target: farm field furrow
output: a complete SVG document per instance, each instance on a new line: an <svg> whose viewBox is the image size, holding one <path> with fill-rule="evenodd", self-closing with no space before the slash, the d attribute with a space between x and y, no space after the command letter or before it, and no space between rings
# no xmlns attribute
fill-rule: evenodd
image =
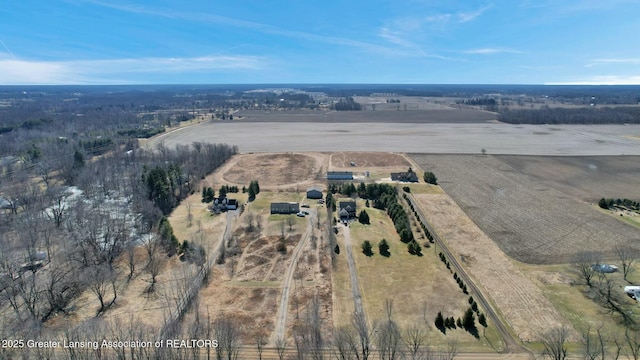
<svg viewBox="0 0 640 360"><path fill-rule="evenodd" d="M272 122L214 121L180 129L173 132L155 137L145 144L152 150L159 142L170 148L179 144L184 145L199 141L209 142L213 139L221 139L230 144L236 144L241 152L253 152L360 151L462 154L479 154L482 148L486 148L489 154L574 155L640 155L640 140L629 135L640 133L640 125L623 126L619 125L511 125L499 123L404 123L395 119L401 119L403 111L388 112L384 121L354 122L324 122L320 119L316 122ZM420 112L425 119L429 119L429 112Z"/></svg>
<svg viewBox="0 0 640 360"><path fill-rule="evenodd" d="M640 236L637 229L602 213L541 181L536 180L501 161L499 157L476 155L412 155L421 167L437 174L441 186L469 216L507 255L525 263L544 264L562 263L570 260L571 256L580 251L598 251L606 257L613 257L614 245L625 244Z"/></svg>
<svg viewBox="0 0 640 360"><path fill-rule="evenodd" d="M498 307L509 324L523 341L533 341L549 327L568 325L568 323L545 296L540 289L515 267L512 262L491 239L484 234L455 203L447 194L416 194L415 197L437 233L445 241L450 250L460 258L460 263L468 270L470 275Z"/></svg>

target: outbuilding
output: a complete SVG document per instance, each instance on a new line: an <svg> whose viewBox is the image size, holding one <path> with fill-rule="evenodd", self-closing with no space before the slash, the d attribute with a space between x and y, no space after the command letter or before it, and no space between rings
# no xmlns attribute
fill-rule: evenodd
<svg viewBox="0 0 640 360"><path fill-rule="evenodd" d="M278 203L280 202L276 203L271 203L271 214L295 214L299 212L299 204L296 202L284 202Z"/></svg>
<svg viewBox="0 0 640 360"><path fill-rule="evenodd" d="M331 181L332 180L353 180L353 172L347 171L329 171L331 172L327 172L327 180Z"/></svg>
<svg viewBox="0 0 640 360"><path fill-rule="evenodd" d="M318 186L315 186L307 188L306 196L310 199L322 199L323 197L322 188Z"/></svg>

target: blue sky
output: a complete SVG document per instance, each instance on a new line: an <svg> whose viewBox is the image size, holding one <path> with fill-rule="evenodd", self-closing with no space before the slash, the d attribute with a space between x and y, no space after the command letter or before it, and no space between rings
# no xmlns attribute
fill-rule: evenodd
<svg viewBox="0 0 640 360"><path fill-rule="evenodd" d="M0 8L0 84L117 84L264 83L415 83L438 84L540 84L549 83L594 84L640 84L640 0L600 0L477 1L445 0L295 1L135 0L6 0Z"/></svg>

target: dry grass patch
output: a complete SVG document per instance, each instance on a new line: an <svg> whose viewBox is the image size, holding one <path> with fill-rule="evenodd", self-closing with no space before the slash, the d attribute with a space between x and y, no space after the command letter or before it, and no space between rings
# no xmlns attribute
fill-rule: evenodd
<svg viewBox="0 0 640 360"><path fill-rule="evenodd" d="M386 153L364 152L346 152L340 153L332 154L330 159L332 167L339 168L349 168L355 170L368 167L375 168L383 167L404 168L406 170L411 164L402 154ZM351 166L351 162L355 162L355 167Z"/></svg>
<svg viewBox="0 0 640 360"><path fill-rule="evenodd" d="M417 194L415 197L435 230L453 253L458 255L461 264L468 270L470 275L486 296L493 301L521 340L530 341L537 339L538 335L553 327L565 325L570 325L539 288L517 268L492 240L484 234L458 206L445 194Z"/></svg>
<svg viewBox="0 0 640 360"><path fill-rule="evenodd" d="M394 320L404 329L416 325L427 329L429 344L435 346L446 345L447 341L455 340L468 351L493 351L501 346L499 338L492 325L486 331L486 337L477 340L462 329L450 330L444 336L433 324L439 310L445 316L462 317L465 310L469 307L468 296L462 292L453 278L453 274L442 264L433 249L422 248L424 256L419 257L408 254L407 245L400 241L391 221L384 211L371 208L366 208L371 220L371 226L354 223L350 226L358 276L365 312L370 322L386 319L384 303L387 298L394 301ZM387 258L379 254L378 244L383 237L389 242L391 255ZM360 245L366 240L372 241L374 255L370 257L364 256ZM478 325L481 335L483 328ZM426 316L423 314L426 303Z"/></svg>
<svg viewBox="0 0 640 360"><path fill-rule="evenodd" d="M294 189L298 186L303 193L307 186L324 179L326 168L325 159L326 155L320 154L285 153L251 154L236 155L226 163L217 173L215 178L217 182L233 184L240 186L247 185L253 180L258 180L261 188L285 188Z"/></svg>

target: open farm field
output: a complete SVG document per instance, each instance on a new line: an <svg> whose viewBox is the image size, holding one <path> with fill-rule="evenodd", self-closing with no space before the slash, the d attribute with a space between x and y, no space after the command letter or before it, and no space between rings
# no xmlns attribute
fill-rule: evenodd
<svg viewBox="0 0 640 360"><path fill-rule="evenodd" d="M587 204L578 201L562 191L517 170L497 157L480 155L472 156L446 155L433 156L425 155L413 155L412 157L423 169L432 171L437 175L441 186L485 233L508 255L522 262L543 264L562 263L567 262L575 253L583 251L596 251L608 258L614 257L614 246L627 243L640 236L638 229L597 211ZM601 185L606 188L606 182Z"/></svg>
<svg viewBox="0 0 640 360"><path fill-rule="evenodd" d="M640 186L637 185L640 178L640 156L595 156L585 157L579 156L563 157L510 156L502 155L496 157L501 161L538 182L549 186L573 197L580 201L595 203L601 198L624 198L640 200Z"/></svg>
<svg viewBox="0 0 640 360"><path fill-rule="evenodd" d="M551 302L539 288L521 271L513 263L495 243L483 233L447 194L414 194L415 198L427 217L432 227L449 248L459 259L459 263L463 265L485 295L496 305L500 312L519 338L524 341L535 341L550 328L562 326L570 326L569 322L559 313Z"/></svg>
<svg viewBox="0 0 640 360"><path fill-rule="evenodd" d="M365 106L369 111L325 111L321 110L277 111L251 110L238 111L239 120L233 122L297 122L350 123L387 122L392 123L482 123L497 119L497 114L489 112L476 110L460 110L438 105L424 103L420 105L414 104L407 104L407 110L404 110L404 104L380 104L381 110L370 111L370 106ZM394 108L386 108L392 105L400 105L400 111ZM418 106L422 106L420 110L414 110Z"/></svg>
<svg viewBox="0 0 640 360"><path fill-rule="evenodd" d="M256 123L237 121L214 121L180 129L151 139L146 145L151 148L161 142L170 147L189 144L199 141L204 142L218 141L237 145L240 152L319 152L358 151L464 154L479 154L483 147L490 154L555 155L640 155L640 141L631 135L640 134L640 125L593 125L589 126L575 125L511 125L500 123L399 123L389 119L357 123L353 122L326 122L319 117L316 121L266 122ZM376 115L394 113L389 111L375 111ZM299 115L292 114L294 120ZM375 113L370 111L361 113Z"/></svg>

